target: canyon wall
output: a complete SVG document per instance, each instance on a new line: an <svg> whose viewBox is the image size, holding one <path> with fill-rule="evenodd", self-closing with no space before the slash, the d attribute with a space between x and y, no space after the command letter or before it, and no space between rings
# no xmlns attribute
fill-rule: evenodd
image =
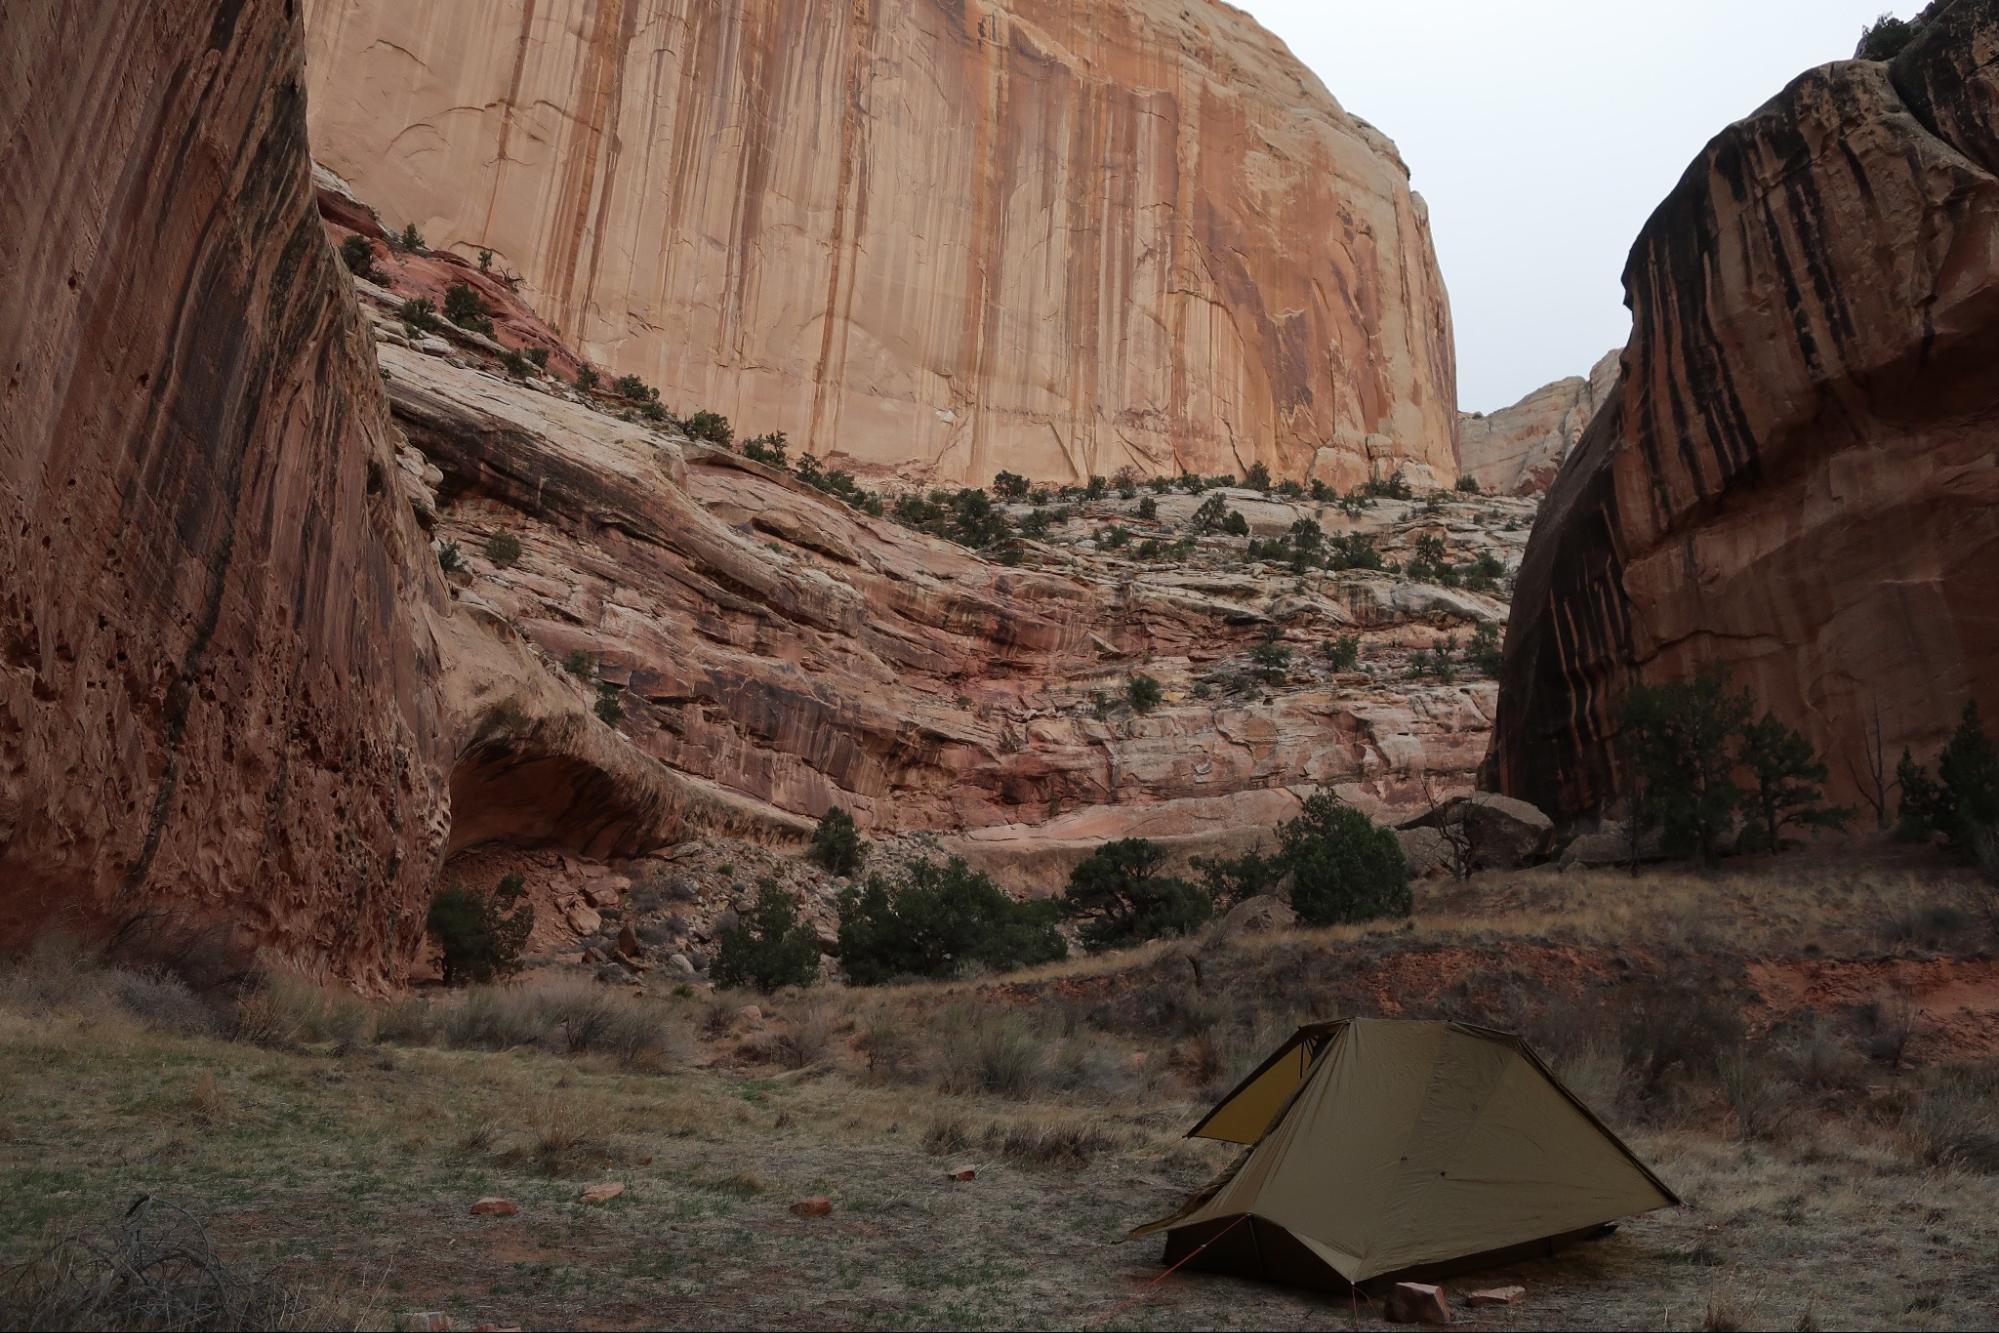
<svg viewBox="0 0 1999 1333"><path fill-rule="evenodd" d="M1999 90L1999 2L1960 0L1931 10L1915 43L1892 64L1846 61L1807 72L1765 106L1712 141L1641 232L1624 277L1635 330L1623 356L1624 378L1551 488L1515 586L1490 775L1501 790L1570 816L1605 803L1616 789L1616 708L1630 682L1684 678L1706 663L1720 663L1827 754L1838 798L1860 798L1877 736L1890 768L1905 744L1928 759L1969 697L1999 709L1999 618L1992 595L1999 564Z"/></svg>
<svg viewBox="0 0 1999 1333"><path fill-rule="evenodd" d="M1477 480L1483 492L1507 494L1537 494L1545 492L1618 380L1620 352L1613 350L1600 359L1586 376L1572 376L1537 389L1512 406L1489 413L1459 415L1459 457L1462 471Z"/></svg>
<svg viewBox="0 0 1999 1333"><path fill-rule="evenodd" d="M1213 0L1011 0L436 0L307 0L312 148L391 222L468 256L486 246L570 345L603 366L652 381L676 410L719 409L744 432L783 430L815 453L941 481L987 482L1000 469L1057 481L1116 471L1243 473L1253 463L1344 487L1400 464L1420 483L1454 479L1455 367L1448 308L1421 203L1391 142L1341 109L1310 72L1243 13Z"/></svg>
<svg viewBox="0 0 1999 1333"><path fill-rule="evenodd" d="M317 217L310 188L298 15L280 0L187 0L155 7L13 0L0 23L0 361L8 378L0 429L0 948L42 928L139 933L222 921L240 942L369 979L414 950L446 830L437 652L423 619L444 585L400 490L374 355Z"/></svg>

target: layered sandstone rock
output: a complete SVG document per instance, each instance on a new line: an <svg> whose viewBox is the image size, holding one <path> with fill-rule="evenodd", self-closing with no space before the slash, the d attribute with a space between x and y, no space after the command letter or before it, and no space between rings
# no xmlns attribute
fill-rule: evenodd
<svg viewBox="0 0 1999 1333"><path fill-rule="evenodd" d="M1463 790L1483 753L1494 687L1485 679L1409 680L1408 655L1504 617L1504 602L1373 572L1332 574L1243 565L1242 538L1215 536L1184 561L1135 560L1132 545L1184 534L1200 496L1152 495L1153 519L1114 494L1029 547L1012 569L831 500L787 473L616 415L619 403L496 376L476 337L449 330L455 348L411 348L391 316L397 294L372 293L394 412L423 459L419 507L468 558L457 601L500 657L452 648L454 700L473 660L490 682L470 691L460 730L494 727L503 753L535 736L529 717L578 715L609 685L626 714L613 731L590 720L567 727L618 741L590 765L613 779L580 789L555 759L461 762L454 781L453 847L544 842L611 857L710 832L792 845L831 804L852 809L873 837L921 830L1025 892L1059 886L1069 865L1107 838L1143 834L1188 852L1254 842L1323 785L1385 815L1421 802L1424 783ZM1517 501L1392 502L1351 518L1337 508L1227 491L1227 499L1266 537L1312 515L1333 531L1366 531L1398 559L1422 532L1443 535L1460 559L1488 549L1513 562L1532 508ZM1294 645L1294 667L1274 681L1244 680L1249 648L1274 634ZM1164 706L1140 718L1116 700L1140 670L1163 682ZM1363 671L1333 673L1320 651L1339 632L1363 637ZM483 552L502 531L522 541L520 560L499 565ZM1098 551L1093 536L1118 522L1134 534L1121 551ZM642 801L605 802L634 788L653 792Z"/></svg>
<svg viewBox="0 0 1999 1333"><path fill-rule="evenodd" d="M1960 0L1934 9L1915 44L1892 65L1851 61L1815 69L1710 144L1641 233L1624 278L1636 328L1623 358L1626 376L1551 490L1519 578L1507 646L1493 768L1500 789L1566 815L1603 803L1614 789L1615 707L1630 681L1680 678L1719 662L1829 756L1837 796L1856 798L1878 737L1890 767L1905 744L1924 757L1950 729L1966 696L1999 708L1999 621L1990 604L1999 555L1999 130L1999 2Z"/></svg>
<svg viewBox="0 0 1999 1333"><path fill-rule="evenodd" d="M1459 415L1459 456L1462 471L1476 479L1483 491L1507 494L1543 494L1617 382L1621 352L1614 350L1599 360L1586 377L1569 377L1536 390L1512 406L1490 413Z"/></svg>
<svg viewBox="0 0 1999 1333"><path fill-rule="evenodd" d="M1210 0L1011 1L849 0L456 0L417 6L381 0L308 0L313 149L397 226L412 220L435 247L492 249L571 345L602 365L653 381L677 409L717 408L749 431L782 430L817 453L946 480L986 481L1001 469L1057 480L1118 471L1244 473L1252 462L1344 487L1401 462L1419 482L1454 478L1454 371L1448 309L1423 208L1390 141L1340 108L1306 68L1241 12Z"/></svg>
<svg viewBox="0 0 1999 1333"><path fill-rule="evenodd" d="M0 21L0 360L8 377L0 428L0 948L44 927L90 931L226 921L249 943L369 978L414 949L445 829L437 650L422 626L427 599L443 595L433 562L398 487L375 363L314 210L309 182L297 17L281 0L187 2L159 15L151 7L17 0Z"/></svg>

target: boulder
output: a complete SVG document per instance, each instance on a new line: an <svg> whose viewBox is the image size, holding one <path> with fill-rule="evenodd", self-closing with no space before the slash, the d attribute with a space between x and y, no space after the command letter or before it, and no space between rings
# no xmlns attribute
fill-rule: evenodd
<svg viewBox="0 0 1999 1333"><path fill-rule="evenodd" d="M628 959L637 960L642 959L643 951L632 927L628 922L621 926L616 943L617 952Z"/></svg>
<svg viewBox="0 0 1999 1333"><path fill-rule="evenodd" d="M478 1199L468 1210L471 1215L478 1216L509 1217L517 1215L520 1211L518 1204L509 1199L493 1196Z"/></svg>
<svg viewBox="0 0 1999 1333"><path fill-rule="evenodd" d="M1440 830L1461 824L1469 834L1473 869L1510 869L1544 860L1554 841L1554 824L1548 816L1526 801L1494 793L1480 792L1451 799L1436 809L1409 821L1404 827Z"/></svg>
<svg viewBox="0 0 1999 1333"><path fill-rule="evenodd" d="M596 910L579 903L567 909L566 918L568 923L577 934L584 936L593 935L602 928L602 918Z"/></svg>
<svg viewBox="0 0 1999 1333"><path fill-rule="evenodd" d="M1578 835L1565 848L1559 861L1560 869L1624 865L1630 861L1632 854L1628 826L1619 821L1606 821L1599 830ZM1640 835L1636 858L1641 862L1650 863L1665 859L1662 834L1656 829Z"/></svg>
<svg viewBox="0 0 1999 1333"><path fill-rule="evenodd" d="M1286 929L1296 925L1296 914L1285 901L1272 895L1256 895L1237 904L1226 913L1216 928L1213 939L1218 943L1248 935Z"/></svg>
<svg viewBox="0 0 1999 1333"><path fill-rule="evenodd" d="M799 1200L790 1205L789 1210L793 1215L805 1218L827 1216L832 1210L832 1201L826 1196L811 1196Z"/></svg>
<svg viewBox="0 0 1999 1333"><path fill-rule="evenodd" d="M1423 879L1452 874L1452 850L1448 841L1440 831L1431 827L1395 829L1395 836L1400 844L1412 878Z"/></svg>
<svg viewBox="0 0 1999 1333"><path fill-rule="evenodd" d="M1515 1304L1525 1293L1524 1287L1517 1285L1509 1285L1501 1287L1478 1290L1467 1293L1463 1299L1469 1307L1483 1307Z"/></svg>
<svg viewBox="0 0 1999 1333"><path fill-rule="evenodd" d="M1396 1284L1383 1299L1382 1318L1392 1323L1448 1324L1452 1322L1452 1314L1442 1288L1434 1285L1404 1282Z"/></svg>
<svg viewBox="0 0 1999 1333"><path fill-rule="evenodd" d="M622 1195L625 1189L624 1184L616 1182L606 1182L590 1186L581 1191L580 1200L586 1204L600 1204L605 1203Z"/></svg>

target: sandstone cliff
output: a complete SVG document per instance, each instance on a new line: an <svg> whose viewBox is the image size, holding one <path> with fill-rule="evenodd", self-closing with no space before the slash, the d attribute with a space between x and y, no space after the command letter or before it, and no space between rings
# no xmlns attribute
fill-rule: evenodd
<svg viewBox="0 0 1999 1333"><path fill-rule="evenodd" d="M944 480L988 481L1001 468L1056 481L1118 471L1243 473L1254 462L1343 487L1402 462L1419 482L1456 476L1454 369L1449 315L1422 208L1392 143L1339 107L1307 69L1241 12L1212 0L1015 0L1005 5L959 0L448 0L419 7L379 0L308 0L309 84L314 152L397 225L413 220L433 247L492 248L572 346L602 365L653 381L679 410L714 407L752 431L780 429L816 453Z"/></svg>
<svg viewBox="0 0 1999 1333"><path fill-rule="evenodd" d="M1618 380L1621 352L1614 350L1599 360L1586 377L1570 377L1540 388L1510 407L1484 414L1459 415L1459 456L1462 471L1476 479L1482 490L1506 494L1536 494L1545 492Z"/></svg>
<svg viewBox="0 0 1999 1333"><path fill-rule="evenodd" d="M421 622L443 583L399 490L374 359L312 205L296 12L282 3L185 2L157 15L150 7L16 0L0 25L0 353L8 377L0 428L0 948L43 926L91 931L143 923L227 921L250 943L368 977L415 948L444 830L437 652Z"/></svg>
<svg viewBox="0 0 1999 1333"><path fill-rule="evenodd" d="M1934 8L1917 40L1892 66L1857 60L1814 69L1710 144L1641 233L1624 278L1635 329L1623 358L1625 377L1552 488L1520 574L1506 651L1492 774L1502 790L1563 814L1599 805L1613 786L1616 703L1631 679L1671 679L1718 661L1829 755L1838 795L1853 798L1878 726L1890 766L1905 743L1923 757L1949 729L1967 695L1999 708L1999 621L1990 606L1999 555L1999 269L1999 2L1962 0Z"/></svg>

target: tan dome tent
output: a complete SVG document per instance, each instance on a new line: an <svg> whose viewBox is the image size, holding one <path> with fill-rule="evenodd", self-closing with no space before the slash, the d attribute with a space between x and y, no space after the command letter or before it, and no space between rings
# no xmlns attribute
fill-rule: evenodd
<svg viewBox="0 0 1999 1333"><path fill-rule="evenodd" d="M1175 1215L1133 1231L1133 1237L1166 1231L1166 1261L1288 1282L1340 1287L1374 1278L1430 1274L1540 1254L1618 1218L1678 1204L1678 1198L1515 1037L1461 1023L1345 1019L1302 1028L1196 1125L1189 1135L1248 1145L1252 1150Z"/></svg>

